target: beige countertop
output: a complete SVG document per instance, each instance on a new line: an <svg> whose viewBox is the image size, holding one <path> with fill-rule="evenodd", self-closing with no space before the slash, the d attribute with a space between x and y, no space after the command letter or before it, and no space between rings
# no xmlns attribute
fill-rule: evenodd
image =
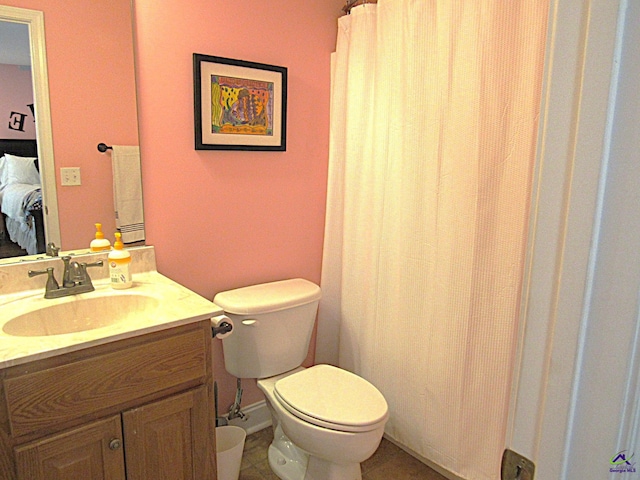
<svg viewBox="0 0 640 480"><path fill-rule="evenodd" d="M40 276L40 280L32 283L42 284L41 288L26 290L0 287L0 369L65 353L207 319L222 313L222 309L210 301L155 271L155 257L152 264L146 265L151 269L133 273L133 287L123 290L115 290L111 288L108 277L94 280L95 291L51 300L43 299L45 278ZM7 333L4 328L9 321L18 316L58 304L70 304L97 297L104 297L99 302L118 302L118 296L125 295L150 297L158 300L151 302L153 306L128 316L126 311L112 324L80 332L41 336L18 336ZM28 268L39 269L43 265L31 264ZM73 309L74 305L66 305L65 308ZM1 270L0 280L4 279ZM81 318L74 321L82 322ZM145 269L139 267L135 270Z"/></svg>

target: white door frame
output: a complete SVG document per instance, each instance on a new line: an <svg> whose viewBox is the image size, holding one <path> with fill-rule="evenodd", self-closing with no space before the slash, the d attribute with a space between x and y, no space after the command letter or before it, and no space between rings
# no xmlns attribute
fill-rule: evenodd
<svg viewBox="0 0 640 480"><path fill-rule="evenodd" d="M573 431L576 427L576 412L581 399L579 395L586 355L593 355L592 351L585 352L585 340L589 333L589 311L592 299L604 198L604 184L610 152L614 103L617 90L621 41L627 0L551 0L537 160L535 165L530 229L523 287L520 333L515 369L506 446L531 459L536 465L536 479L572 479L572 468L578 459L572 456ZM605 467L611 452L585 452L580 456L599 455L597 461ZM614 404L603 423L623 421ZM634 348L632 342L619 348ZM631 351L619 354L631 356Z"/></svg>

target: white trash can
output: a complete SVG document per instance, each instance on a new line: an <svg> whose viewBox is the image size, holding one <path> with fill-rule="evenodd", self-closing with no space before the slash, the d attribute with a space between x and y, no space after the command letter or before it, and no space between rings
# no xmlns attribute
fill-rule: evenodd
<svg viewBox="0 0 640 480"><path fill-rule="evenodd" d="M216 427L216 449L217 471L218 480L238 480L246 436L246 431L240 427L227 425L227 426Z"/></svg>

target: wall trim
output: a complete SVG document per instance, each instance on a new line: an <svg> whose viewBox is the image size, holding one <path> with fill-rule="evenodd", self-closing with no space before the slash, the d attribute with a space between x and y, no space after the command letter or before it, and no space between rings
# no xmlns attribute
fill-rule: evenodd
<svg viewBox="0 0 640 480"><path fill-rule="evenodd" d="M271 415L265 401L264 400L250 405L245 408L242 408L242 411L245 415L244 419L240 418L235 418L228 421L228 424L241 427L246 431L248 435L269 427L272 425ZM224 417L228 419L228 414L225 414Z"/></svg>

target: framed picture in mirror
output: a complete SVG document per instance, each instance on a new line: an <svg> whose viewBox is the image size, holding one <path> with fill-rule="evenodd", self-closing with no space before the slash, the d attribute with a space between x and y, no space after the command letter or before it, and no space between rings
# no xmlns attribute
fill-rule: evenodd
<svg viewBox="0 0 640 480"><path fill-rule="evenodd" d="M195 150L227 150L286 151L287 74L287 67L277 66L193 53L194 79L194 104Z"/></svg>

